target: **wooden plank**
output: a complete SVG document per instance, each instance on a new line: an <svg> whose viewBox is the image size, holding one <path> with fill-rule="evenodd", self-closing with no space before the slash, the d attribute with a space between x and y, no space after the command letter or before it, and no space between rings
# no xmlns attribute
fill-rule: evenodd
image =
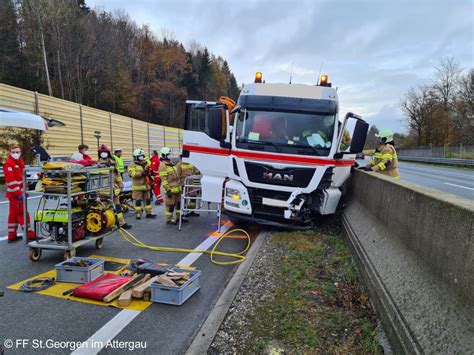
<svg viewBox="0 0 474 355"><path fill-rule="evenodd" d="M132 296L135 298L143 298L144 294L145 293L147 289L149 289L152 283L158 280L158 276L154 276L156 277L151 278L148 280L133 288L133 291ZM147 275L151 276L148 274L147 274Z"/></svg>
<svg viewBox="0 0 474 355"><path fill-rule="evenodd" d="M145 275L141 274L140 275L136 275L129 281L125 284L115 290L103 298L104 302L108 303L112 301L121 295L122 293L130 288L135 286L139 284L145 276Z"/></svg>
<svg viewBox="0 0 474 355"><path fill-rule="evenodd" d="M118 303L119 306L129 306L132 300L132 289L130 289L124 292L119 296Z"/></svg>

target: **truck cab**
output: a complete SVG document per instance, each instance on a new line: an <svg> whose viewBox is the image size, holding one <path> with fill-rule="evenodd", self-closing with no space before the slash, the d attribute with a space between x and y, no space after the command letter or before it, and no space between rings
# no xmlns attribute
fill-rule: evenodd
<svg viewBox="0 0 474 355"><path fill-rule="evenodd" d="M197 167L203 173L201 182L203 200L223 204L224 213L235 220L250 220L263 224L291 226L299 228L311 227L315 217L335 213L341 194L341 186L349 176L351 167L355 162L355 154L362 150L369 126L356 114L347 113L343 120L339 122L339 102L337 92L327 81L327 76L317 85L289 84L268 84L261 81L262 76L257 73L255 82L244 86L236 104L222 99L216 102L187 101L183 150L183 159ZM355 119L352 143L342 149L348 119Z"/></svg>

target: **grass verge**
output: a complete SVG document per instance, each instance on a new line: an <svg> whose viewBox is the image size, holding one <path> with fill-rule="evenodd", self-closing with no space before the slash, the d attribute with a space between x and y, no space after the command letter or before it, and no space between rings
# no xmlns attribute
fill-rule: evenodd
<svg viewBox="0 0 474 355"><path fill-rule="evenodd" d="M277 233L272 236L272 242L287 250L279 265L275 275L267 275L278 279L278 284L272 300L259 305L250 322L255 339L253 343L245 345L245 353L284 351L286 353L362 353L378 354L383 352L375 340L376 320L368 300L368 296L359 281L344 238L338 229L325 228L304 232L289 232Z"/></svg>

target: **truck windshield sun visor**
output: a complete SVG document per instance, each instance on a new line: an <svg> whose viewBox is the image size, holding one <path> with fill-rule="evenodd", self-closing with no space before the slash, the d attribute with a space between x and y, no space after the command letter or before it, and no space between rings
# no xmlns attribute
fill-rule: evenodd
<svg viewBox="0 0 474 355"><path fill-rule="evenodd" d="M290 97L250 95L242 95L239 100L238 104L242 107L249 109L269 110L293 112L317 113L324 114L333 114L337 113L338 107L337 102L333 100L298 98Z"/></svg>

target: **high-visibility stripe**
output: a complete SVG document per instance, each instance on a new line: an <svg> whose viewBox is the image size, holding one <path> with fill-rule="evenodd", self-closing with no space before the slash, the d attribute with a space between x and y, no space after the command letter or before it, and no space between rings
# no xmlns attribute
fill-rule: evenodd
<svg viewBox="0 0 474 355"><path fill-rule="evenodd" d="M292 155L268 153L250 152L246 151L234 150L230 151L225 149L188 145L183 145L183 149L199 153L216 155L227 156L231 154L239 158L256 159L270 161L274 161L298 164L322 166L332 165L339 166L353 166L356 160L343 159L340 160L310 157L311 156Z"/></svg>
<svg viewBox="0 0 474 355"><path fill-rule="evenodd" d="M382 162L381 162L377 164L380 168L381 170L385 170L386 169L386 165Z"/></svg>
<svg viewBox="0 0 474 355"><path fill-rule="evenodd" d="M6 192L7 191L8 192L13 192L18 191L22 188L20 187L16 187L14 188L7 188Z"/></svg>
<svg viewBox="0 0 474 355"><path fill-rule="evenodd" d="M392 154L383 154L382 157L384 159L394 159L394 155Z"/></svg>
<svg viewBox="0 0 474 355"><path fill-rule="evenodd" d="M8 186L14 185L17 184L22 184L22 181L12 181L5 184Z"/></svg>

